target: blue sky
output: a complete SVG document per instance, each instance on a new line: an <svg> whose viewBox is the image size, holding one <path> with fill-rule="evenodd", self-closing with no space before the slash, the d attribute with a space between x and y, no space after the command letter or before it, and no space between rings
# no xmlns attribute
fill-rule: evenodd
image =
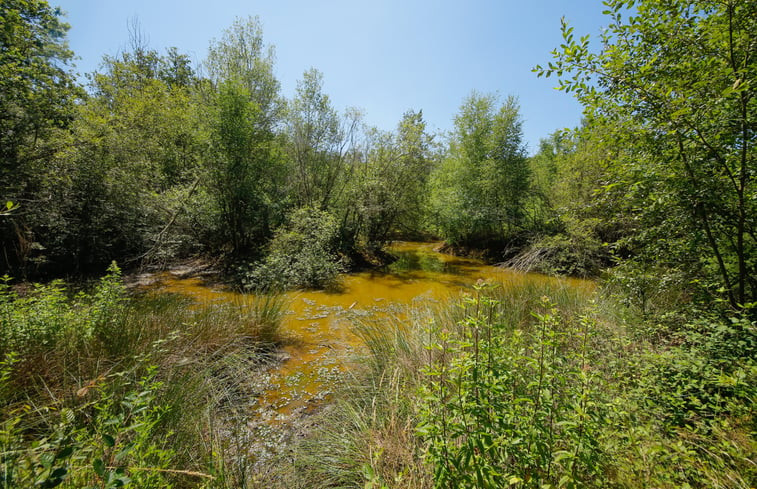
<svg viewBox="0 0 757 489"><path fill-rule="evenodd" d="M255 1L233 0L51 0L51 4L62 8L70 25L69 44L77 55L77 72L84 73L96 70L104 54L116 54L128 45L128 19L137 17L151 47L160 50L173 45L199 63L205 58L209 43L231 25L235 17L260 16L266 43L275 46L277 75L284 95L290 97L304 70L315 67L324 73L324 87L336 108L357 107L363 110L367 124L391 131L407 109L422 110L431 129L448 131L462 100L474 90L517 96L520 100L525 140L531 153L538 149L539 139L560 128L576 126L580 121L581 107L571 96L553 89L557 80L537 78L530 68L550 61L550 51L560 45L560 18L564 15L579 36L587 33L595 37L604 23L601 0L461 0L457 1L399 0L277 0Z"/></svg>

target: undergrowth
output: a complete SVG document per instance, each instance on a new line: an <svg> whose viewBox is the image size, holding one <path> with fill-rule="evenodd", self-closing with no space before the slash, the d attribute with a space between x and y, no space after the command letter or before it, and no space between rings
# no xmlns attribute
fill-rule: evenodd
<svg viewBox="0 0 757 489"><path fill-rule="evenodd" d="M472 488L487 487L752 488L757 477L754 402L757 391L757 328L748 315L680 308L670 315L648 314L670 295L655 295L642 304L617 302L605 288L595 292L559 280L499 286L481 283L450 304L425 304L387 318L362 319L354 328L366 346L352 374L333 402L312 418L312 429L270 459L257 461L253 436L245 424L259 387L255 381L279 337L282 301L266 295L237 304L198 305L172 295L127 296L115 267L91 292L73 294L58 282L19 293L5 281L0 287L0 487L199 487L212 488L255 487Z"/></svg>
<svg viewBox="0 0 757 489"><path fill-rule="evenodd" d="M343 390L340 402L323 414L314 433L296 445L289 456L294 462L272 479L277 487L457 488L462 487L630 487L751 488L757 478L754 407L757 367L757 335L754 323L744 317L695 311L662 338L658 329L605 295L572 289L557 282L499 287L480 284L454 304L410 311L390 323L361 323L355 328L368 347L353 383Z"/></svg>
<svg viewBox="0 0 757 489"><path fill-rule="evenodd" d="M165 294L129 296L124 288L115 264L91 292L72 293L59 281L18 293L6 279L0 286L0 488L49 487L138 487L143 488L186 487L230 488L247 486L252 479L250 442L237 436L240 412L250 409L256 398L256 380L275 349L283 307L282 299L266 295L237 304L193 304L182 297ZM235 443L234 454L226 448Z"/></svg>

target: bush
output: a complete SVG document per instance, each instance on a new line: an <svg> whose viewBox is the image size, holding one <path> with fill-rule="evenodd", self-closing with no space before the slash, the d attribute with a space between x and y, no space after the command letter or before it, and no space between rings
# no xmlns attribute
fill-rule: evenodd
<svg viewBox="0 0 757 489"><path fill-rule="evenodd" d="M155 380L156 368L149 368L144 376L136 382L122 382L123 373L94 381L77 393L81 397L95 398L74 408L64 407L57 403L46 406L36 406L36 412L44 411L51 426L48 431L29 443L24 428L36 414L28 406L0 413L0 488L45 487L61 487L68 488L91 487L113 488L126 486L137 487L173 487L168 476L171 471L162 469L171 466L176 454L158 435L156 428L164 411L156 402L156 394L162 384ZM9 356L0 365L0 390L8 382L15 357Z"/></svg>
<svg viewBox="0 0 757 489"><path fill-rule="evenodd" d="M479 292L467 301L470 312L457 324L457 331L439 331L439 341L431 346L437 359L426 368L428 380L423 389L419 433L428 445L426 458L433 468L436 487L494 488L523 483L528 487L596 487L604 466L602 452L596 441L601 424L602 412L599 396L600 379L592 367L591 340L596 324L586 316L576 324L561 319L556 307L544 298L534 324L522 328L501 319L494 313L502 305Z"/></svg>
<svg viewBox="0 0 757 489"><path fill-rule="evenodd" d="M686 321L675 330L655 338L656 347L646 346L612 364L618 369L617 384L613 386L614 400L601 442L614 462L611 474L626 487L706 487L751 488L757 477L757 468L754 464L757 448L754 442L754 400L757 396L757 326L745 317L725 318L693 311L690 315L700 316ZM642 336L651 328L641 320Z"/></svg>
<svg viewBox="0 0 757 489"><path fill-rule="evenodd" d="M62 281L54 281L46 285L38 285L22 297L11 286L9 277L0 278L0 355L14 352L26 357L55 351L59 354L82 354L81 349L91 344L93 337L106 346L111 340L111 334L119 329L117 322L123 316L124 294L120 270L114 261L108 269L108 274L99 281L92 294L80 293L70 300L66 289Z"/></svg>
<svg viewBox="0 0 757 489"><path fill-rule="evenodd" d="M338 227L334 217L327 212L311 208L302 208L293 213L288 224L277 231L269 246L268 254L262 261L251 265L243 280L244 285L251 289L321 288L334 285L338 275L346 270L346 260L339 255L337 247L338 237Z"/></svg>
<svg viewBox="0 0 757 489"><path fill-rule="evenodd" d="M599 224L596 220L588 219L584 221L568 220L565 224L565 231L561 233L536 239L505 264L511 267L525 271L531 271L554 275L566 275L578 277L598 277L602 269L612 264L608 249L597 236L597 228Z"/></svg>

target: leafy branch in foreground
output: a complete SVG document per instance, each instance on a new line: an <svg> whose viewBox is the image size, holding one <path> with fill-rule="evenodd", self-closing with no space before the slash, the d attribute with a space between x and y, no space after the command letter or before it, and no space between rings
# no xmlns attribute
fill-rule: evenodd
<svg viewBox="0 0 757 489"><path fill-rule="evenodd" d="M437 360L425 368L429 381L422 391L422 412L418 432L428 445L426 458L434 468L435 487L502 487L526 482L529 488L547 484L563 487L588 487L601 474L603 459L596 440L602 415L597 402L599 379L591 366L589 340L595 329L593 320L583 316L577 325L561 320L557 308L544 296L534 327L519 328L502 321L497 311L501 305L478 286L474 297L469 297L463 305L470 311L459 324L458 332L440 331L438 341L429 347L437 352Z"/></svg>
<svg viewBox="0 0 757 489"><path fill-rule="evenodd" d="M742 310L757 299L757 221L757 191L754 184L755 146L755 122L757 118L755 44L757 40L757 3L753 0L700 1L668 0L609 0L605 2L610 23L600 36L602 47L598 52L591 51L589 36L574 39L573 28L562 22L563 45L553 52L554 62L533 69L540 76L558 76L560 89L576 95L591 120L615 129L616 146L629 148L624 158L617 158L613 165L619 182L624 182L633 213L642 219L648 244L656 251L655 258L665 249L654 242L671 243L679 236L678 250L700 257L696 266L707 274L717 277L723 294L733 308Z"/></svg>

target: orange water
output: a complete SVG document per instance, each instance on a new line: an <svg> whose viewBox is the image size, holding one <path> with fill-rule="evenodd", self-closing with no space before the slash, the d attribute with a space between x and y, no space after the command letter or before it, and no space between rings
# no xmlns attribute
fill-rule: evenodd
<svg viewBox="0 0 757 489"><path fill-rule="evenodd" d="M288 358L269 373L268 388L258 400L259 412L273 420L284 419L293 413L313 408L329 396L329 389L337 377L347 368L350 356L360 345L360 341L351 330L355 320L363 317L380 318L393 311L421 301L446 301L479 280L513 284L562 280L575 287L592 288L591 282L574 279L556 279L534 274L525 274L483 264L479 261L434 252L437 243L419 243L397 242L389 250L400 258L385 270L343 275L338 291L303 291L287 293L288 309L282 324L283 332L291 339L284 348ZM165 273L159 281L163 290L188 295L199 301L237 301L241 294L207 286L198 278L179 279Z"/></svg>

